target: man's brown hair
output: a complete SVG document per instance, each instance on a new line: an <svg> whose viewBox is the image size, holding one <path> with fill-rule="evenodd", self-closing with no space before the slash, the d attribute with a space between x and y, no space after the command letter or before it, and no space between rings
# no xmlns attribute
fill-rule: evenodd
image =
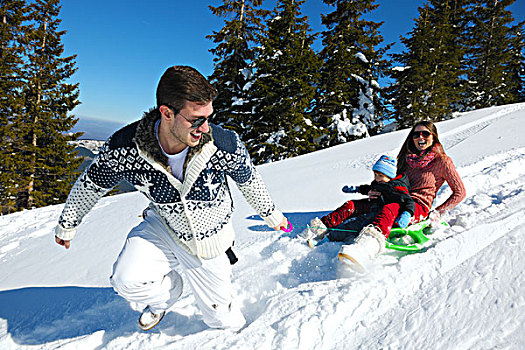
<svg viewBox="0 0 525 350"><path fill-rule="evenodd" d="M174 66L167 69L162 76L158 84L156 93L157 107L164 105L168 105L179 111L184 108L186 101L205 104L212 101L217 96L217 91L208 81L205 77L194 68L187 66Z"/></svg>

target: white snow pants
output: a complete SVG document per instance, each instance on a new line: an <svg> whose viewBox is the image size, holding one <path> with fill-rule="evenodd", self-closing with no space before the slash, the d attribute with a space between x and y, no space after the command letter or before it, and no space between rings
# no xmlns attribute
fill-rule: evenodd
<svg viewBox="0 0 525 350"><path fill-rule="evenodd" d="M205 259L199 258L189 253L177 244L172 238L163 223L154 210L148 210L147 215L143 222L131 230L120 254L113 267L113 273L110 279L111 284L117 293L128 301L134 310L141 311L148 305L154 314L167 310L176 302L182 291L182 278L175 270L175 266L180 266L192 291L198 306L203 315L203 321L210 327L239 329L245 324L245 320L239 308L233 300L231 280L232 269L226 253L211 259Z"/></svg>

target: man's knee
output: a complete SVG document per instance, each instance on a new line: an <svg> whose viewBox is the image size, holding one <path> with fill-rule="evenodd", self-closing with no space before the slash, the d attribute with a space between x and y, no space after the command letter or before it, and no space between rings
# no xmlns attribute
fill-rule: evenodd
<svg viewBox="0 0 525 350"><path fill-rule="evenodd" d="M125 298L128 299L129 296L134 294L139 293L144 290L147 284L143 282L137 281L124 280L113 274L110 278L110 283L116 293Z"/></svg>
<svg viewBox="0 0 525 350"><path fill-rule="evenodd" d="M171 270L169 260L161 249L151 242L141 237L133 236L128 238L114 265L111 279L117 282L137 282L159 280Z"/></svg>
<svg viewBox="0 0 525 350"><path fill-rule="evenodd" d="M147 285L151 283L156 279L151 271L149 274L136 266L134 263L130 263L124 259L122 260L118 259L113 266L113 272L110 278L110 283L113 287L120 295L124 295L137 292L148 287Z"/></svg>

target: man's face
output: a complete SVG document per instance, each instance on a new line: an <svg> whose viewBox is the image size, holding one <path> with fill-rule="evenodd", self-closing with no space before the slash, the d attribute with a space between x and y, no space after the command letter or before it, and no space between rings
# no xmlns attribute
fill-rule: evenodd
<svg viewBox="0 0 525 350"><path fill-rule="evenodd" d="M208 118L213 112L212 102L201 104L187 101L183 109L176 114L174 114L173 121L169 128L171 141L175 143L180 143L182 151L187 146L193 147L199 144L203 133L209 132L209 124L207 120L197 128L192 128L193 122L199 118L203 117ZM172 109L171 113L175 113Z"/></svg>

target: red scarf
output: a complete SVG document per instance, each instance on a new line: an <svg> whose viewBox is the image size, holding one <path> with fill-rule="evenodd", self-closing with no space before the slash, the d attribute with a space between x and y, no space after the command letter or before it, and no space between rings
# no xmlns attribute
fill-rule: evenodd
<svg viewBox="0 0 525 350"><path fill-rule="evenodd" d="M408 165L412 168L418 169L422 169L428 167L431 162L437 157L438 157L440 153L440 149L437 144L432 147L432 149L426 153L419 154L407 154L406 158Z"/></svg>

